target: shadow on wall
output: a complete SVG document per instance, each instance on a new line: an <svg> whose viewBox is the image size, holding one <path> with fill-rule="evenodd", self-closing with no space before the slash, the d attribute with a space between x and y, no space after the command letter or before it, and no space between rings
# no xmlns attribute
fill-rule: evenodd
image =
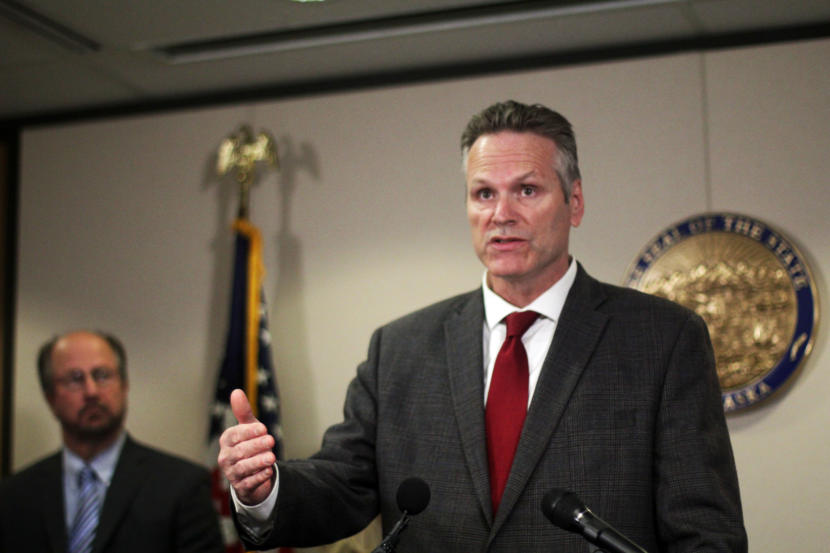
<svg viewBox="0 0 830 553"><path fill-rule="evenodd" d="M291 396L286 402L286 394L282 392L283 404L282 417L286 446L293 440L309 440L298 448L304 451L315 450L319 446L320 436L292 436L292 430L302 426L314 428L318 423L318 414L307 407L315 404L311 397L306 396L312 391L312 381L309 370L310 365L309 344L305 321L305 297L302 256L302 244L300 238L292 232L292 201L297 188L297 174L301 171L307 171L316 183L320 179L320 168L316 152L310 144L303 143L296 147L289 136L282 136L279 140L280 162L280 180L278 189L280 196L280 225L276 238L277 255L276 290L273 306L272 331L274 345L275 369L279 383L283 383L283 390L291 389ZM323 547L306 549L302 551L326 553L358 553L371 551L382 540L379 517L363 531L354 536Z"/></svg>
<svg viewBox="0 0 830 553"><path fill-rule="evenodd" d="M313 386L310 370L309 340L306 333L307 325L305 319L305 297L301 238L292 231L292 205L297 186L297 174L302 171L308 172L314 181L319 181L319 165L315 150L307 143L297 148L290 137L284 135L278 140L280 169L278 186L279 202L279 228L275 238L277 267L271 268L276 283L274 296L271 304L273 349L276 377L283 408L281 412L286 445L289 450L310 451L319 445L319 436L300 436L291 429L317 427L319 414L309 407L315 404L310 396ZM292 446L292 440L311 440L297 448ZM290 396L285 395L285 390L291 390Z"/></svg>
<svg viewBox="0 0 830 553"><path fill-rule="evenodd" d="M207 341L208 346L204 353L205 357L202 365L209 368L210 380L206 388L205 406L212 405L216 388L216 382L221 366L225 345L228 321L228 309L230 301L234 239L229 214L234 213L236 193L235 187L221 181L216 172L216 154L207 158L203 170L202 188L206 189L216 185L217 205L213 227L215 233L209 245L212 254L213 264L210 288L208 332ZM207 440L209 428L205 427L205 440Z"/></svg>

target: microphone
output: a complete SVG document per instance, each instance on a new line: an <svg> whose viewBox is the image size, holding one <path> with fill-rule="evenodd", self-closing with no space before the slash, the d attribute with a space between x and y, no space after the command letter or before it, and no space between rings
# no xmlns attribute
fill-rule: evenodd
<svg viewBox="0 0 830 553"><path fill-rule="evenodd" d="M415 477L410 477L399 485L396 496L397 506L402 512L402 516L390 532L371 553L393 553L398 542L402 531L407 527L411 515L417 515L425 509L430 499L430 488L422 479Z"/></svg>
<svg viewBox="0 0 830 553"><path fill-rule="evenodd" d="M541 506L543 513L554 524L564 530L580 534L589 542L611 553L648 553L597 516L573 493L562 489L554 488L544 495Z"/></svg>

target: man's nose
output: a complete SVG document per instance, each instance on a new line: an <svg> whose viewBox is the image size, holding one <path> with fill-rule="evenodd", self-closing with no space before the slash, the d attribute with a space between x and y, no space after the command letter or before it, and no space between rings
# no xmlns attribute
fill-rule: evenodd
<svg viewBox="0 0 830 553"><path fill-rule="evenodd" d="M495 206L493 218L495 222L500 223L513 222L516 217L514 199L509 196L511 195L503 194L497 200Z"/></svg>
<svg viewBox="0 0 830 553"><path fill-rule="evenodd" d="M92 374L86 374L84 377L83 388L84 394L88 396L98 395L100 390L98 382L95 379Z"/></svg>

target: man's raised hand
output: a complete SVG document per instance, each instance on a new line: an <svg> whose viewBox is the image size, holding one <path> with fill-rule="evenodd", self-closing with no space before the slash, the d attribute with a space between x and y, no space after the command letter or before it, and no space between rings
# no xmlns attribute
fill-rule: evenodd
<svg viewBox="0 0 830 553"><path fill-rule="evenodd" d="M220 449L218 457L218 464L241 502L247 505L255 505L262 502L271 492L274 482L274 472L273 465L276 460L273 450L275 442L265 426L255 418L245 393L237 388L230 395L230 405L238 424L225 430L219 440Z"/></svg>

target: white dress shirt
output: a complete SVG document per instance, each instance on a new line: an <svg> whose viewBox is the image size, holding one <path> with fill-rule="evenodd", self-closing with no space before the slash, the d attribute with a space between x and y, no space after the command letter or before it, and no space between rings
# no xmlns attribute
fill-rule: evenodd
<svg viewBox="0 0 830 553"><path fill-rule="evenodd" d="M487 273L485 272L482 285L485 315L482 338L484 361L484 400L486 404L496 358L506 336L506 324L503 318L512 313L518 311L536 311L540 315L521 337L527 353L529 373L528 406L532 399L541 371L542 365L549 349L565 301L576 276L576 262L572 259L568 270L557 282L528 305L523 308L514 306L489 289L486 283Z"/></svg>

